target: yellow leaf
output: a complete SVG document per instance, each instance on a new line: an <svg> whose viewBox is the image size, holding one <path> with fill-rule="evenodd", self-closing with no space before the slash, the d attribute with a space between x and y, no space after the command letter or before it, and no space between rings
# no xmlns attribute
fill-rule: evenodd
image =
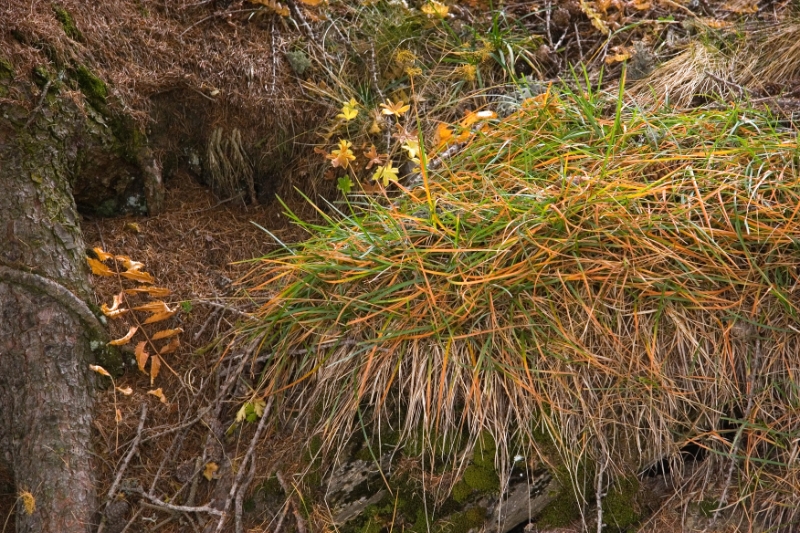
<svg viewBox="0 0 800 533"><path fill-rule="evenodd" d="M184 330L181 328L177 328L173 329L162 330L157 332L152 336L152 340L158 340L172 337L181 334Z"/></svg>
<svg viewBox="0 0 800 533"><path fill-rule="evenodd" d="M337 115L337 118L344 119L345 121L349 121L353 119L357 116L359 112L356 108L358 104L355 100L351 98L349 102L345 103L341 110L341 113Z"/></svg>
<svg viewBox="0 0 800 533"><path fill-rule="evenodd" d="M103 368L103 367L96 365L89 365L89 368L93 371L97 373L107 377L111 377L110 373Z"/></svg>
<svg viewBox="0 0 800 533"><path fill-rule="evenodd" d="M444 4L439 2L435 0L431 0L421 7L421 11L426 14L430 16L436 16L442 18L446 16L449 12L449 7Z"/></svg>
<svg viewBox="0 0 800 533"><path fill-rule="evenodd" d="M105 316L112 318L117 318L121 316L129 311L128 309L121 309L120 306L122 304L124 293L120 293L115 295L113 299L113 303L111 307L108 307L104 302L101 306L101 310Z"/></svg>
<svg viewBox="0 0 800 533"><path fill-rule="evenodd" d="M119 255L114 258L121 263L126 270L133 271L138 271L144 267L144 263L132 260L127 256Z"/></svg>
<svg viewBox="0 0 800 533"><path fill-rule="evenodd" d="M131 395L133 391L131 387L127 387L123 388L119 387L116 387L116 390L120 392L122 394L126 396L127 396Z"/></svg>
<svg viewBox="0 0 800 533"><path fill-rule="evenodd" d="M100 247L96 247L92 249L95 254L96 254L98 259L101 261L105 261L109 259L114 257L113 255L106 252Z"/></svg>
<svg viewBox="0 0 800 533"><path fill-rule="evenodd" d="M160 359L158 355L153 355L151 358L150 376L151 380L151 387L153 384L155 379L158 375L160 371L161 363Z"/></svg>
<svg viewBox="0 0 800 533"><path fill-rule="evenodd" d="M176 310L168 312L162 313L157 313L152 315L145 320L143 324L149 324L158 322L169 319L177 312L177 307Z"/></svg>
<svg viewBox="0 0 800 533"><path fill-rule="evenodd" d="M87 258L87 262L93 274L101 276L113 276L116 274L108 268L105 264L98 260L88 257Z"/></svg>
<svg viewBox="0 0 800 533"><path fill-rule="evenodd" d="M452 140L453 136L453 130L449 128L447 124L443 123L438 123L437 130L435 136L435 141L437 146L440 147L447 145Z"/></svg>
<svg viewBox="0 0 800 533"><path fill-rule="evenodd" d="M404 104L401 99L396 102L391 102L390 100L388 104L380 104L382 114L387 115L394 115L400 117L410 109L410 105Z"/></svg>
<svg viewBox="0 0 800 533"><path fill-rule="evenodd" d="M406 150L408 157L412 160L417 159L420 151L419 140L409 140L404 144L402 145L402 149Z"/></svg>
<svg viewBox="0 0 800 533"><path fill-rule="evenodd" d="M124 229L132 232L138 235L141 231L139 224L135 222L129 222L125 224Z"/></svg>
<svg viewBox="0 0 800 533"><path fill-rule="evenodd" d="M175 352L180 345L180 340L178 337L174 337L168 344L164 346L159 350L159 355L163 355Z"/></svg>
<svg viewBox="0 0 800 533"><path fill-rule="evenodd" d="M137 311L143 311L153 313L162 313L171 311L167 304L160 300L158 301L148 302L148 303L132 308Z"/></svg>
<svg viewBox="0 0 800 533"><path fill-rule="evenodd" d="M146 393L157 397L162 403L166 404L168 403L166 398L161 387L157 389L151 390Z"/></svg>
<svg viewBox="0 0 800 533"><path fill-rule="evenodd" d="M135 334L138 329L139 328L135 326L131 326L127 334L123 337L111 341L107 344L114 346L119 346L127 344L130 340Z"/></svg>
<svg viewBox="0 0 800 533"><path fill-rule="evenodd" d="M205 465L203 475L208 481L212 480L215 474L218 469L218 465L214 462L210 462Z"/></svg>
<svg viewBox="0 0 800 533"><path fill-rule="evenodd" d="M387 165L378 166L372 178L375 181L380 181L382 180L384 187L387 187L390 181L397 182L399 178L398 177L398 168L393 167L391 160Z"/></svg>
<svg viewBox="0 0 800 533"><path fill-rule="evenodd" d="M149 355L145 349L146 345L146 341L141 341L143 342L138 343L135 349L135 354L137 362L138 367L141 372L145 372L145 366L149 358Z"/></svg>
<svg viewBox="0 0 800 533"><path fill-rule="evenodd" d="M35 511L36 507L36 502L35 498L31 492L24 490L19 490L18 496L22 503L23 508L25 512L28 516L32 515Z"/></svg>
<svg viewBox="0 0 800 533"><path fill-rule="evenodd" d="M150 284L154 283L154 279L149 273L133 270L128 270L120 273L121 276L141 283Z"/></svg>
<svg viewBox="0 0 800 533"><path fill-rule="evenodd" d="M580 7L583 12L590 20L592 24L597 30L606 35L611 33L608 27L602 19L600 13L586 0L580 0Z"/></svg>
<svg viewBox="0 0 800 533"><path fill-rule="evenodd" d="M127 289L124 291L126 294L133 295L139 293L146 293L152 297L157 298L165 297L171 294L170 290L166 288L156 287L141 287L137 288Z"/></svg>
<svg viewBox="0 0 800 533"><path fill-rule="evenodd" d="M332 161L332 166L345 168L349 166L349 162L356 159L354 154L350 148L353 144L351 142L340 138L339 143L339 148L332 150L331 154L327 157Z"/></svg>

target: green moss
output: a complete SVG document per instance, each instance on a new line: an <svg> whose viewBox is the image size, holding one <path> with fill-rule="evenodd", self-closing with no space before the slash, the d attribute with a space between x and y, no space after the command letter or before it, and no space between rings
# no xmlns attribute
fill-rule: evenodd
<svg viewBox="0 0 800 533"><path fill-rule="evenodd" d="M485 469L494 471L495 460L496 456L496 443L493 437L487 431L483 431L480 435L476 443L475 449L473 453L473 464L481 467Z"/></svg>
<svg viewBox="0 0 800 533"><path fill-rule="evenodd" d="M57 4L53 4L53 11L57 19L61 24L66 35L72 39L78 41L83 41L83 35L77 27L73 18L65 9Z"/></svg>
<svg viewBox="0 0 800 533"><path fill-rule="evenodd" d="M451 492L451 496L455 502L460 503L464 502L472 493L473 489L462 479L456 483L453 487Z"/></svg>
<svg viewBox="0 0 800 533"><path fill-rule="evenodd" d="M475 464L471 464L464 470L463 481L471 488L481 492L492 492L499 491L500 485L500 481L497 472L493 469L484 468Z"/></svg>
<svg viewBox="0 0 800 533"><path fill-rule="evenodd" d="M298 75L303 75L306 70L313 65L307 55L302 51L298 50L296 51L290 51L285 53L286 58L293 71Z"/></svg>
<svg viewBox="0 0 800 533"><path fill-rule="evenodd" d="M627 531L641 520L641 516L637 510L637 496L639 488L639 481L634 477L623 479L612 486L603 500L603 518L607 529L604 531L615 532L623 532Z"/></svg>
<svg viewBox="0 0 800 533"><path fill-rule="evenodd" d="M486 509L482 507L473 507L461 513L456 513L447 519L442 521L435 529L438 533L466 533L472 529L481 527L484 523L486 518Z"/></svg>
<svg viewBox="0 0 800 533"><path fill-rule="evenodd" d="M579 506L573 494L565 490L560 493L540 514L537 518L536 523L540 528L553 528L566 526L578 519L581 515Z"/></svg>
<svg viewBox="0 0 800 533"><path fill-rule="evenodd" d="M14 71L13 64L8 60L3 57L0 57L0 79L9 79L13 77Z"/></svg>
<svg viewBox="0 0 800 533"><path fill-rule="evenodd" d="M75 73L80 89L92 105L105 106L108 93L107 85L98 77L94 74L84 65L79 65L76 70Z"/></svg>

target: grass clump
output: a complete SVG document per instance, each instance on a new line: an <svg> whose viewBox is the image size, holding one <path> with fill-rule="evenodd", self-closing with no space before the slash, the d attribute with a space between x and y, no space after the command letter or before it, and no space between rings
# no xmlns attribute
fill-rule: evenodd
<svg viewBox="0 0 800 533"><path fill-rule="evenodd" d="M472 132L460 153L426 176L425 185L395 198L356 198L319 224L298 221L310 234L309 240L258 260L246 281L251 297L261 303L258 324L240 327L241 335L259 336L272 354L259 386L262 394L288 393L299 405L325 405L319 428L328 438L350 434L360 405L372 404L375 416L399 421L406 437L422 426L440 433L467 428L476 441L483 430L492 435L501 463L513 439L535 447L535 432L546 431L572 476L583 462L607 465L604 476L630 476L659 458L677 453L680 443L690 435L724 459L745 463L739 474L759 477L749 494L739 494L740 504L754 504L767 496L787 509L797 497L784 481L800 474L791 461L791 435L800 429L791 411L800 401L794 382L800 223L800 179L797 137L766 115L737 106L676 114L664 109L649 114L588 88L550 90L523 103L521 111ZM747 414L746 448L736 449L720 435L724 407ZM429 158L444 148L431 146Z"/></svg>

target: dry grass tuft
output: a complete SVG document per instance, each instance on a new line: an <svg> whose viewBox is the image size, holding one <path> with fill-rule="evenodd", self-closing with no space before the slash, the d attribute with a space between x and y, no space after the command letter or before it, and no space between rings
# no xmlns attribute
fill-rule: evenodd
<svg viewBox="0 0 800 533"><path fill-rule="evenodd" d="M429 433L476 436L486 429L496 438L501 457L551 441L574 477L588 464L595 477L592 486L604 487L616 476L634 475L660 457L674 457L685 442L697 443L712 455L705 468L736 466L731 482L741 490L736 501L753 519L796 520L797 433L797 373L798 249L800 190L797 137L749 109L641 114L617 101L617 115L608 118L598 113L609 101L587 87L576 92L547 93L527 102L522 111L481 131L448 167L429 177L428 186L393 201L358 200L318 225L303 224L313 235L310 240L259 260L243 283L260 307L258 325L239 327L239 334L264 346L258 358L267 363L259 389L263 395L287 394L297 409L322 409L317 429L334 441L346 439L364 406L411 437L423 428Z"/></svg>

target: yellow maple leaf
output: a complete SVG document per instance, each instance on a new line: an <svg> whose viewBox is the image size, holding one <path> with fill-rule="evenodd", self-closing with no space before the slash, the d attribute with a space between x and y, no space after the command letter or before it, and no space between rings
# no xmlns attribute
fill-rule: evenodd
<svg viewBox="0 0 800 533"><path fill-rule="evenodd" d="M421 7L421 11L427 15L432 16L436 16L440 18L443 18L447 16L449 12L449 7L442 3L435 0L429 0L426 4Z"/></svg>
<svg viewBox="0 0 800 533"><path fill-rule="evenodd" d="M372 178L375 181L382 181L384 188L388 186L389 182L397 182L399 169L393 166L392 162L390 160L386 165L378 166Z"/></svg>
<svg viewBox="0 0 800 533"><path fill-rule="evenodd" d="M419 140L409 140L404 144L402 145L402 149L406 151L409 159L413 160L417 160L420 152Z"/></svg>
<svg viewBox="0 0 800 533"><path fill-rule="evenodd" d="M205 465L203 475L209 482L213 479L216 472L219 468L217 464L213 462L210 462Z"/></svg>
<svg viewBox="0 0 800 533"><path fill-rule="evenodd" d="M136 326L131 326L127 334L123 337L111 341L107 344L114 346L121 346L127 344L130 340L135 334L139 328Z"/></svg>
<svg viewBox="0 0 800 533"><path fill-rule="evenodd" d="M353 144L351 142L344 139L339 139L339 148L332 150L331 154L327 156L331 161L333 167L340 167L345 168L349 166L349 162L356 159L355 155L350 148Z"/></svg>
<svg viewBox="0 0 800 533"><path fill-rule="evenodd" d="M372 168L375 165L379 165L383 164L383 157L389 157L385 154L381 155L378 154L375 146L371 144L370 150L365 152L364 151L364 156L369 160L365 168L368 170Z"/></svg>
<svg viewBox="0 0 800 533"><path fill-rule="evenodd" d="M380 104L382 114L387 115L394 115L400 117L410 109L410 105L404 104L402 100L399 100L396 102L389 101L388 104Z"/></svg>
<svg viewBox="0 0 800 533"><path fill-rule="evenodd" d="M355 118L359 113L357 109L358 104L355 100L351 98L349 102L345 103L341 110L341 113L337 115L337 118L344 119L345 121L349 121Z"/></svg>

